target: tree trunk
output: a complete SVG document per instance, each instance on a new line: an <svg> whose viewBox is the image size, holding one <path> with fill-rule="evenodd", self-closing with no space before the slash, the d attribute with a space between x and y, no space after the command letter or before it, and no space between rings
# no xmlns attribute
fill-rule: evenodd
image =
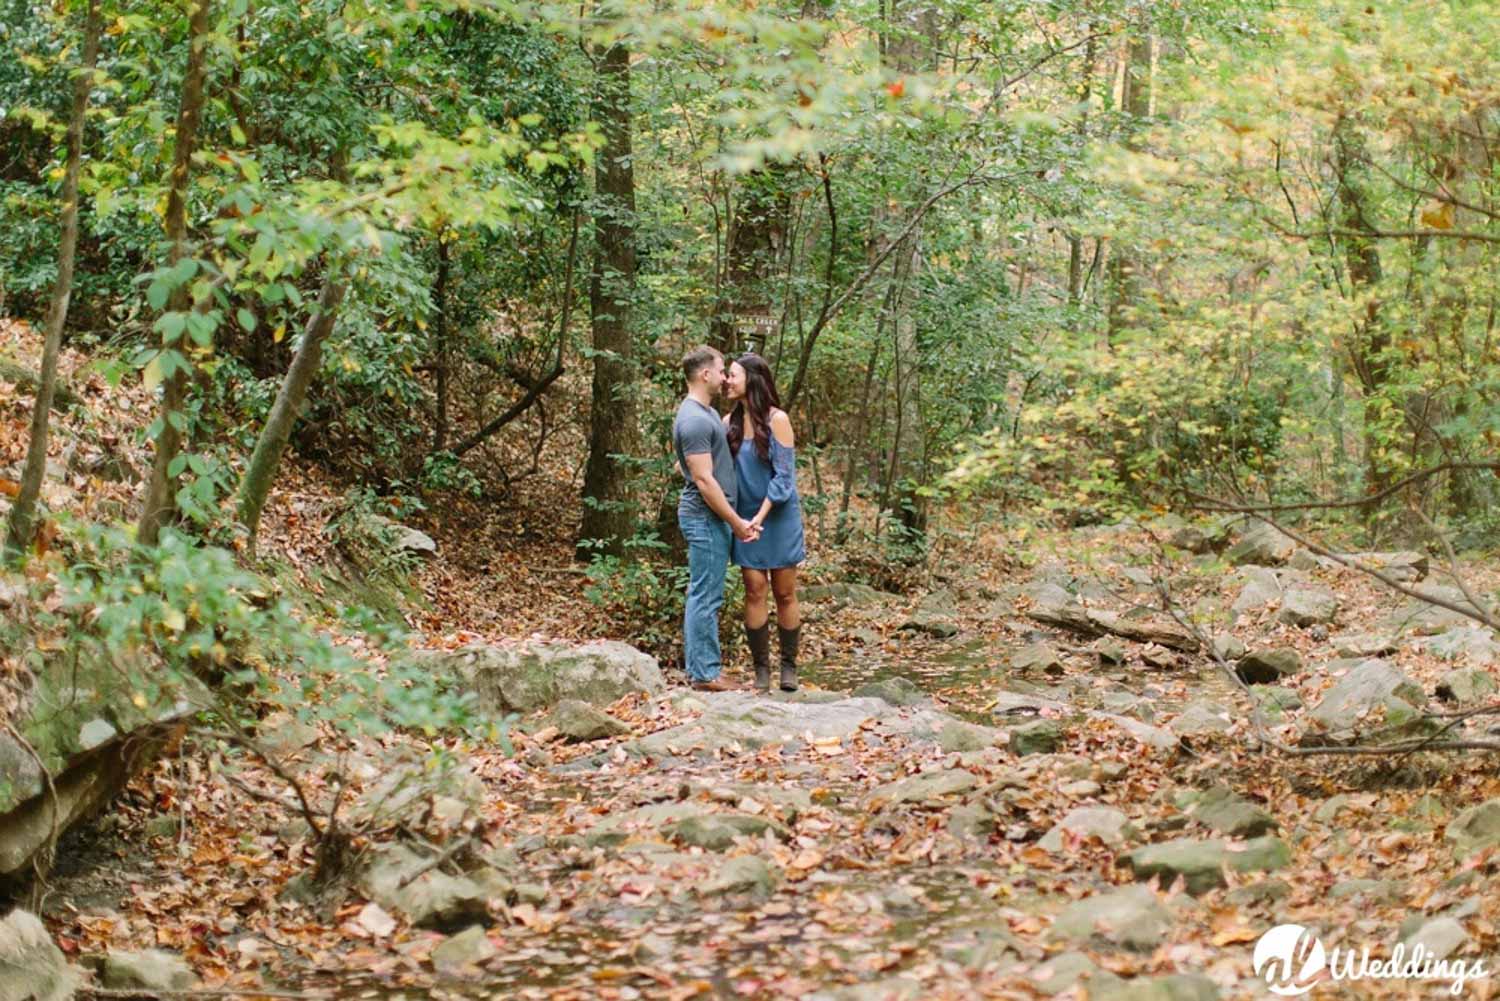
<svg viewBox="0 0 1500 1001"><path fill-rule="evenodd" d="M1128 117L1126 143L1127 148L1138 148L1137 132L1149 115L1151 100L1151 64L1152 44L1150 35L1140 31L1132 36L1126 50L1121 99L1121 108ZM1140 263L1131 248L1118 241L1112 246L1107 266L1109 301L1107 316L1107 343L1113 344L1139 305L1141 296Z"/></svg>
<svg viewBox="0 0 1500 1001"><path fill-rule="evenodd" d="M175 137L174 157L165 217L165 228L169 243L168 266L175 265L187 256L187 198L191 177L191 161L197 145L197 133L203 110L211 0L198 0L190 17L188 38L189 52L182 88ZM175 509L175 477L170 468L179 451L186 422L183 406L187 391L189 372L179 364L164 381L160 431L156 437L153 467L146 488L137 533L138 543L149 546L156 544L161 527ZM192 304L189 283L184 283L175 290L167 306L170 311L187 311ZM185 358L188 339L185 331L163 345L163 350L172 351Z"/></svg>
<svg viewBox="0 0 1500 1001"><path fill-rule="evenodd" d="M333 330L339 309L347 292L347 282L331 273L324 279L317 308L309 320L255 447L240 486L238 502L239 518L248 531L252 552L258 535L258 524L293 426L305 400L307 391L319 368L322 344Z"/></svg>
<svg viewBox="0 0 1500 1001"><path fill-rule="evenodd" d="M763 339L768 331L758 328L755 338L743 338L737 330L740 315L770 316L770 300L763 287L777 258L778 249L784 237L789 204L784 192L786 166L774 164L743 177L738 186L740 196L730 223L721 289L710 326L710 343L728 356L745 349L765 354Z"/></svg>
<svg viewBox="0 0 1500 1001"><path fill-rule="evenodd" d="M450 364L449 358L450 350L447 299L447 290L449 275L449 244L440 234L437 243L438 264L433 293L435 312L434 318L436 395L436 416L434 432L433 451L439 452L445 449L449 430L448 404L449 400Z"/></svg>
<svg viewBox="0 0 1500 1001"><path fill-rule="evenodd" d="M1085 46L1080 97L1081 108L1075 134L1081 144L1086 144L1088 139L1087 129L1093 82L1097 58L1097 40L1092 37L1092 25L1084 25L1091 36ZM1075 308L1081 306L1085 272L1083 236L1069 233L1068 303Z"/></svg>
<svg viewBox="0 0 1500 1001"><path fill-rule="evenodd" d="M605 51L599 64L594 116L602 124L605 143L596 160L595 256L590 291L594 371L591 398L589 448L583 491L584 504L579 554L588 553L585 543L599 543L610 554L620 555L636 521L630 504L631 484L630 469L619 457L634 455L638 444L635 377L631 323L636 274L635 219L629 48L617 42Z"/></svg>
<svg viewBox="0 0 1500 1001"><path fill-rule="evenodd" d="M101 24L98 0L90 0L85 22L81 69L76 74L66 139L67 150L62 191L61 233L57 275L46 320L43 357L39 373L26 460L19 492L12 507L5 548L19 554L32 541L34 513L45 473L50 415L56 393L58 357L70 302L79 226L78 185L80 173L85 117L98 54Z"/></svg>

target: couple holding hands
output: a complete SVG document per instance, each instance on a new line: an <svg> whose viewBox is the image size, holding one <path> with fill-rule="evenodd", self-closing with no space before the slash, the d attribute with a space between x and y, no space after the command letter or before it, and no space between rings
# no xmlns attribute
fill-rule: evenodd
<svg viewBox="0 0 1500 1001"><path fill-rule="evenodd" d="M789 416L781 408L770 367L761 356L748 352L726 365L721 352L703 345L687 353L682 362L688 390L673 421L672 442L685 481L678 508L679 525L688 547L689 576L684 617L684 667L695 690L728 691L738 687L723 680L718 618L723 601L726 568L731 561L741 568L745 589L744 624L758 691L768 692L772 683L768 594L774 595L779 643L779 688L796 691L800 614L796 592L797 567L806 557L801 510L796 485L794 438ZM729 414L721 418L713 403L721 394L734 404Z"/></svg>

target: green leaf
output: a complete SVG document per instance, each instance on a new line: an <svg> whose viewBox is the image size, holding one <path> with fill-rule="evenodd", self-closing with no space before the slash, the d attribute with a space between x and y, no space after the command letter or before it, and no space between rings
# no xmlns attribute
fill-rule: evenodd
<svg viewBox="0 0 1500 1001"><path fill-rule="evenodd" d="M188 462L188 456L184 454L179 454L170 461L166 475L174 479L180 476L183 471L186 467Z"/></svg>
<svg viewBox="0 0 1500 1001"><path fill-rule="evenodd" d="M237 310L236 315L238 322L244 331L249 332L253 332L256 327L256 319L253 313L246 308L242 307Z"/></svg>
<svg viewBox="0 0 1500 1001"><path fill-rule="evenodd" d="M173 286L163 278L156 278L147 289L147 301L151 308L157 310L164 308Z"/></svg>

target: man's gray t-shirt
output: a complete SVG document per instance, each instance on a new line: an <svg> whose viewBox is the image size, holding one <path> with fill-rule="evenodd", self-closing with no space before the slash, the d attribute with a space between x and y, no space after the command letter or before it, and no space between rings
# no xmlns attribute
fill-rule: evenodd
<svg viewBox="0 0 1500 1001"><path fill-rule="evenodd" d="M688 396L679 407L672 428L673 443L685 481L678 508L679 515L717 517L706 504L688 469L686 456L701 454L711 454L713 477L723 491L731 509L736 502L737 482L733 456L729 449L726 430L718 414L714 410Z"/></svg>

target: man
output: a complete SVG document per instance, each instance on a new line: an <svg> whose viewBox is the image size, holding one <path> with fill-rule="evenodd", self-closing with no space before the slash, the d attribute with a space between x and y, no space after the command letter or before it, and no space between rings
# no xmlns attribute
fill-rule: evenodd
<svg viewBox="0 0 1500 1001"><path fill-rule="evenodd" d="M760 532L735 512L736 472L724 425L712 403L722 390L726 371L721 353L702 345L684 355L683 366L688 391L677 412L672 428L673 443L685 481L678 507L679 524L688 548L689 576L684 617L684 663L692 688L704 691L729 691L734 687L719 677L722 670L718 615L722 605L732 534L744 541L753 541Z"/></svg>

